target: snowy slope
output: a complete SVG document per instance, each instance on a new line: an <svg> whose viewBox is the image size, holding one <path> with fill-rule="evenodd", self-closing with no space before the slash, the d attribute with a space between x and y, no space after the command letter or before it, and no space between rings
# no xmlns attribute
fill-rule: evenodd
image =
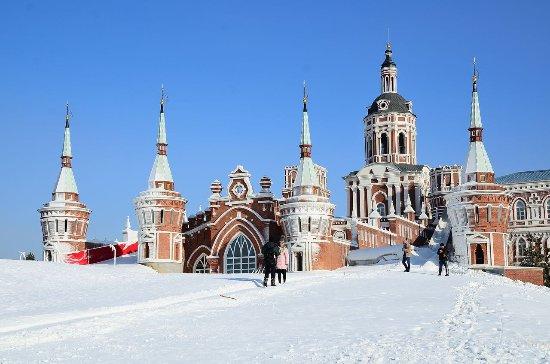
<svg viewBox="0 0 550 364"><path fill-rule="evenodd" d="M425 260L430 250L420 250L410 273L403 273L399 264L346 268L338 271L290 274L288 283L282 286L262 288L260 275L193 275L185 274L161 275L138 265L112 265L76 266L38 262L0 261L0 363L49 361L86 363L93 362L312 362L343 363L367 360L378 362L400 361L419 362L470 362L482 360L509 362L550 362L550 290L479 272L454 273L449 277L438 277L433 262Z"/></svg>

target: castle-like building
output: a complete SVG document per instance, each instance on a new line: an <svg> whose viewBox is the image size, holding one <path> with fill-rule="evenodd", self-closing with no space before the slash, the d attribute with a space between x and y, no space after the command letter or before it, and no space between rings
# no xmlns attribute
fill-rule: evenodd
<svg viewBox="0 0 550 364"><path fill-rule="evenodd" d="M451 165L432 168L418 162L416 152L417 122L412 103L398 93L397 65L393 58L392 47L388 43L380 70L380 93L371 104L363 120L364 164L344 177L347 206L345 217L336 217L327 184L328 170L313 162L307 91L304 84L298 164L286 167L283 172L284 186L279 198L271 190L271 179L265 176L259 179L259 189L255 188L251 175L241 164L229 173L226 187L217 179L210 186L211 193L205 210L187 218L185 198L176 190L168 159L164 95L161 95L155 158L146 189L133 200L138 221L138 262L163 272L244 273L259 271L262 266L261 246L268 241L284 241L289 247L291 272L344 267L349 249L365 249L411 242L417 245L445 243L453 251L456 259L464 265L473 267L512 267L520 262L534 235L543 251L550 249L550 171L520 172L497 178L484 145L476 71L473 76L468 155L465 166ZM68 111L67 109L61 171L50 202L40 209L45 260L62 260L63 254L87 248L86 233L90 212L80 201L73 173Z"/></svg>

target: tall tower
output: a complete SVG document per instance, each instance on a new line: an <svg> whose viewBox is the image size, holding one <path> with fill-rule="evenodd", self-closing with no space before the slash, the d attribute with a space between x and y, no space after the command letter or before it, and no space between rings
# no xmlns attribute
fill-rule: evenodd
<svg viewBox="0 0 550 364"><path fill-rule="evenodd" d="M318 269L316 263L323 264L323 254L331 251L324 247L332 242L330 233L333 218L334 206L329 200L330 193L327 188L324 170L314 164L311 157L312 145L309 128L307 105L307 94L304 82L303 111L302 115L300 149L300 161L296 170L285 171L293 177L292 188L287 190L287 196L281 205L280 211L285 239L290 248L291 264L291 270L306 270Z"/></svg>
<svg viewBox="0 0 550 364"><path fill-rule="evenodd" d="M180 194L174 190L174 183L167 156L167 146L166 125L164 109L165 104L164 89L161 91L160 108L155 160L149 178L149 188L141 193L134 201L135 208L139 224L138 241L138 262L151 267L161 272L182 272L185 253L183 248L182 225L185 218L185 205L187 201Z"/></svg>
<svg viewBox="0 0 550 364"><path fill-rule="evenodd" d="M463 183L446 196L447 208L452 227L453 243L457 260L466 265L479 265L502 266L508 265L508 258L506 248L507 232L509 216L509 198L506 193L504 187L495 183L494 172L490 161L484 146L482 134L483 130L479 105L478 90L478 77L474 62L474 73L472 79L472 96L469 131L469 146Z"/></svg>
<svg viewBox="0 0 550 364"><path fill-rule="evenodd" d="M85 204L79 201L79 195L72 167L72 152L70 134L70 111L67 103L65 119L64 139L61 157L61 169L52 196L52 200L39 209L43 237L44 261L63 261L66 254L86 248L86 235L91 211L87 209Z"/></svg>
<svg viewBox="0 0 550 364"><path fill-rule="evenodd" d="M393 163L416 164L416 117L412 111L412 102L404 99L397 91L397 67L392 57L391 43L387 43L385 54L385 59L381 65L380 76L380 82L381 94L376 98L368 109L368 113L364 120L365 164L378 163Z"/></svg>

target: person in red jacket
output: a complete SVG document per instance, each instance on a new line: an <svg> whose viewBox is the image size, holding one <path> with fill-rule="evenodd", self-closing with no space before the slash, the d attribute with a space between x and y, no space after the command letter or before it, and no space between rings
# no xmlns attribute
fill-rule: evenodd
<svg viewBox="0 0 550 364"><path fill-rule="evenodd" d="M286 275L288 267L289 260L289 256L287 248L285 243L283 239L281 239L280 244L280 248L279 250L280 252L277 258L276 270L279 284L281 284L281 275L282 277L282 283L286 283Z"/></svg>

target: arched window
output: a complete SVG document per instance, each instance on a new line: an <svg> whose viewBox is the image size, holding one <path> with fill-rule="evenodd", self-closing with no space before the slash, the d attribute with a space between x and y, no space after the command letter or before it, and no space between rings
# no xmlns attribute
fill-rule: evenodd
<svg viewBox="0 0 550 364"><path fill-rule="evenodd" d="M395 88L394 79L393 77L390 78L391 82L391 91L395 92Z"/></svg>
<svg viewBox="0 0 550 364"><path fill-rule="evenodd" d="M518 241L518 257L524 257L526 252L527 246L527 245L526 241L522 238L521 237Z"/></svg>
<svg viewBox="0 0 550 364"><path fill-rule="evenodd" d="M149 245L150 244L146 243L144 245L144 259L150 258L149 257Z"/></svg>
<svg viewBox="0 0 550 364"><path fill-rule="evenodd" d="M550 198L547 198L546 203L546 217L550 219Z"/></svg>
<svg viewBox="0 0 550 364"><path fill-rule="evenodd" d="M516 220L525 220L526 218L526 206L524 201L522 200L518 200L515 205L515 208Z"/></svg>
<svg viewBox="0 0 550 364"><path fill-rule="evenodd" d="M206 254L202 254L199 258L195 263L193 270L194 273L210 273L210 269L207 258Z"/></svg>
<svg viewBox="0 0 550 364"><path fill-rule="evenodd" d="M370 158L372 155L372 140L370 136L367 139L367 146L366 150L367 154L367 158Z"/></svg>
<svg viewBox="0 0 550 364"><path fill-rule="evenodd" d="M256 253L251 241L242 234L238 236L227 246L225 256L225 273L252 273L256 268Z"/></svg>
<svg viewBox="0 0 550 364"><path fill-rule="evenodd" d="M400 133L398 137L399 153L402 154L406 154L406 148L405 135L404 133Z"/></svg>
<svg viewBox="0 0 550 364"><path fill-rule="evenodd" d="M383 133L381 136L381 154L388 154L388 139L387 134Z"/></svg>
<svg viewBox="0 0 550 364"><path fill-rule="evenodd" d="M378 213L382 216L386 216L386 207L384 203L378 203L377 205L377 209Z"/></svg>

